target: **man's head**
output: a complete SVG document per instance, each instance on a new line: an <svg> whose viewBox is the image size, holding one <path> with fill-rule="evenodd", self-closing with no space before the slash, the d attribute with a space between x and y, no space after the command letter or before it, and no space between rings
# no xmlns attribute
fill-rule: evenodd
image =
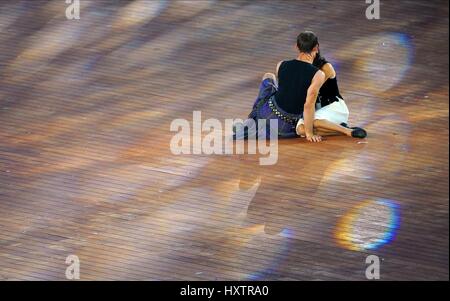
<svg viewBox="0 0 450 301"><path fill-rule="evenodd" d="M300 33L297 38L297 47L300 52L312 55L313 59L319 51L319 44L317 36L312 32L310 31L306 31L301 33Z"/></svg>

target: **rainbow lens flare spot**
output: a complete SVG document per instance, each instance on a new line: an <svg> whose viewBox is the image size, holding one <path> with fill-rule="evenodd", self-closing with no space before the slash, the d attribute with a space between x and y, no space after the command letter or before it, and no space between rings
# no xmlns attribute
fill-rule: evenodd
<svg viewBox="0 0 450 301"><path fill-rule="evenodd" d="M365 201L351 209L348 213L343 216L336 227L335 238L338 244L344 248L350 250L358 251L369 250L373 250L391 242L395 237L398 228L400 223L399 208L395 202L384 199L377 199L375 200L369 200Z"/></svg>

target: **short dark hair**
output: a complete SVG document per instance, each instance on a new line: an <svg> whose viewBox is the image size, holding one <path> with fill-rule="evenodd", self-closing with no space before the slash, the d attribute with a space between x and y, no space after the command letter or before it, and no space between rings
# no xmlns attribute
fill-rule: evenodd
<svg viewBox="0 0 450 301"><path fill-rule="evenodd" d="M297 46L300 52L309 53L319 44L317 36L312 32L310 31L307 31L300 33L297 38Z"/></svg>

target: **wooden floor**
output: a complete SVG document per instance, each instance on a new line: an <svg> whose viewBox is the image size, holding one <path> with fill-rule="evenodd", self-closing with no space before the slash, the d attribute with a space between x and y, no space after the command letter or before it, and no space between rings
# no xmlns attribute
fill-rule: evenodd
<svg viewBox="0 0 450 301"><path fill-rule="evenodd" d="M374 254L381 258L381 280L448 280L449 212L449 90L448 1L381 1L381 20L366 20L366 1L197 1L183 2L133 1L82 1L81 20L65 20L65 1L9 1L0 1L0 280L65 280L66 256L73 254L81 260L81 280L365 280L366 256ZM362 141L344 137L327 138L322 144L310 144L301 139L279 141L278 164L271 166L260 166L257 155L173 155L170 149L172 119L192 119L193 110L201 110L203 119L245 118L257 93L260 78L281 60L294 57L295 36L305 28L317 32L323 54L336 65L342 93L351 111L350 123L367 128L370 137Z"/></svg>

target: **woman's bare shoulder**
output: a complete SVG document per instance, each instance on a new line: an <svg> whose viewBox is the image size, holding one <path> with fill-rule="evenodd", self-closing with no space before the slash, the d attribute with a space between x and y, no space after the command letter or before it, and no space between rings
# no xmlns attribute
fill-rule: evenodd
<svg viewBox="0 0 450 301"><path fill-rule="evenodd" d="M321 69L325 74L327 79L330 78L332 79L336 77L336 72L332 64L331 63L327 63L323 65Z"/></svg>

